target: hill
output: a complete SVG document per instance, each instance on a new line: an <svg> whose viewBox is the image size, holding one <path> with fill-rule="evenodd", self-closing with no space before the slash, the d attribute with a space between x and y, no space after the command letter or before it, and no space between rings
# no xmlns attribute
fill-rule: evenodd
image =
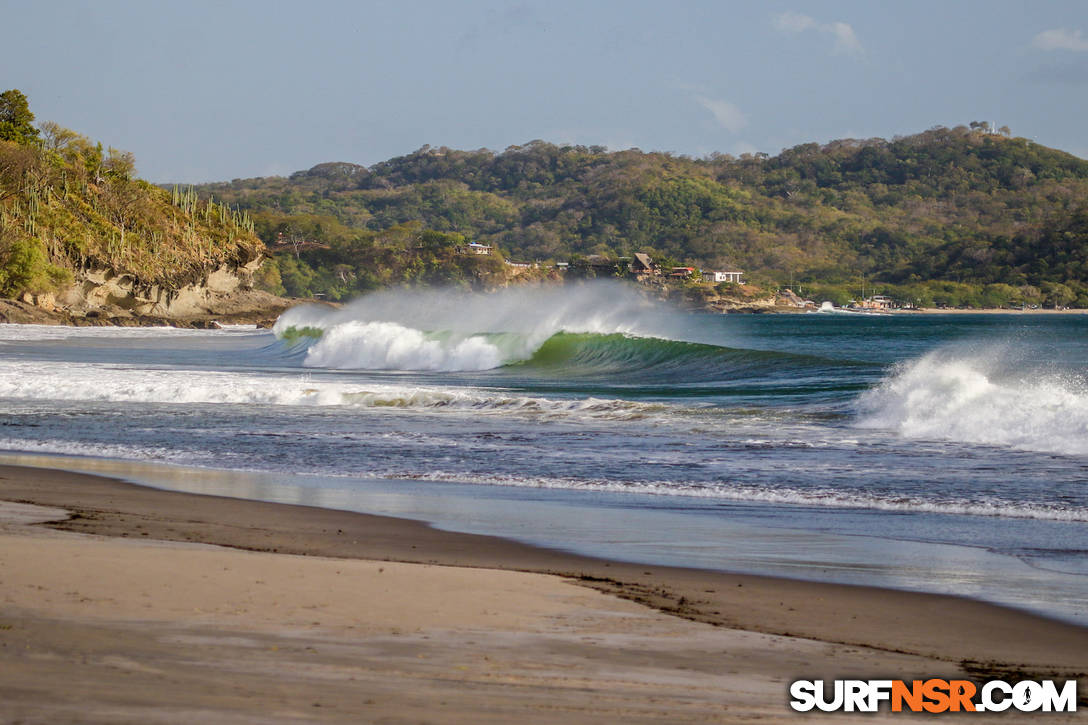
<svg viewBox="0 0 1088 725"><path fill-rule="evenodd" d="M512 260L569 260L580 255L625 256L645 251L665 265L685 264L707 268L741 267L750 278L769 287L800 282L808 292L840 301L859 292L861 284L884 289L921 304L992 306L1015 303L1088 306L1088 248L1085 237L1088 161L1023 139L991 133L982 123L952 128L938 127L904 138L852 140L800 145L776 155L715 155L699 159L660 153L531 142L501 152L424 147L414 153L366 167L348 163L325 163L287 177L246 179L197 187L202 198L214 196L251 213L258 233L268 244L284 238L304 239L321 245L278 261L281 280L272 281L293 293L320 292L336 297L386 283L374 277L377 257L403 253L412 235L427 230L500 247Z"/></svg>
<svg viewBox="0 0 1088 725"><path fill-rule="evenodd" d="M164 190L135 177L132 155L98 143L49 121L36 128L26 97L15 89L0 94L0 297L18 299L49 311L57 310L79 318L196 317L227 301L223 297L248 286L265 249L246 213L215 202L198 199L192 191ZM18 309L7 304L0 314L17 316Z"/></svg>

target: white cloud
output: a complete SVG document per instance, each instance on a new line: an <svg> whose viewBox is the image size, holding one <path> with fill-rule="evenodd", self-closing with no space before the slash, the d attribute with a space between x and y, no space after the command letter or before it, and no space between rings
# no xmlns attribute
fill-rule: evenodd
<svg viewBox="0 0 1088 725"><path fill-rule="evenodd" d="M696 95L695 100L713 115L718 124L732 133L737 133L747 125L748 120L741 110L735 105L725 100L713 99L700 95Z"/></svg>
<svg viewBox="0 0 1088 725"><path fill-rule="evenodd" d="M817 28L818 24L812 17L791 11L787 11L774 16L772 21L776 29L782 32L788 32L799 33L809 29Z"/></svg>
<svg viewBox="0 0 1088 725"><path fill-rule="evenodd" d="M820 29L829 28L835 39L834 48L835 52L852 55L856 55L863 52L862 46L853 29L849 24L842 22L834 22Z"/></svg>
<svg viewBox="0 0 1088 725"><path fill-rule="evenodd" d="M1066 50L1083 52L1088 51L1088 40L1080 29L1073 30L1065 28L1058 28L1040 32L1033 38L1032 46L1044 50Z"/></svg>
<svg viewBox="0 0 1088 725"><path fill-rule="evenodd" d="M864 49L854 30L850 24L840 21L826 23L820 22L809 16L792 11L788 11L772 16L772 24L777 30L784 33L797 34L811 30L833 37L833 53L849 55L861 55Z"/></svg>

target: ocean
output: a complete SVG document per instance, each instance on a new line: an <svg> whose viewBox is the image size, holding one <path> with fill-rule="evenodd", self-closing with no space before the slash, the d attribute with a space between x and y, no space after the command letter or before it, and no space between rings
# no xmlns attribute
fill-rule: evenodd
<svg viewBox="0 0 1088 725"><path fill-rule="evenodd" d="M864 314L719 315L679 311L616 282L563 287L512 288L492 294L428 291L377 292L338 309L315 304L288 310L271 331L237 327L206 331L154 328L70 328L0 324L0 461L104 473L159 487L419 518L448 529L505 536L526 542L617 559L955 594L1013 606L1088 625L1088 315Z"/></svg>

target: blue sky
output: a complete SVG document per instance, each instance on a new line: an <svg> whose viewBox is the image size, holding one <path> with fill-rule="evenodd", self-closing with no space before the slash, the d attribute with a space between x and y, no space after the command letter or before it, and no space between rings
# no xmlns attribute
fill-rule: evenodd
<svg viewBox="0 0 1088 725"><path fill-rule="evenodd" d="M525 2L464 1L158 2L33 2L0 0L5 39L0 45L0 89L20 88L40 121L48 119L135 154L140 173L149 180L195 182L287 173L329 160L371 164L427 145L499 150L535 139L689 154L769 152L811 141L911 134L933 126L991 120L1039 143L1088 156L1088 2L897 2L651 2L608 0Z"/></svg>

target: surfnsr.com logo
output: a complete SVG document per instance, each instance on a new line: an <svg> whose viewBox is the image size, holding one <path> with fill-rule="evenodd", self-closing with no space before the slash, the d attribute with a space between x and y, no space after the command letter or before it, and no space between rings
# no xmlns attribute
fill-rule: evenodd
<svg viewBox="0 0 1088 725"><path fill-rule="evenodd" d="M928 679L908 681L898 680L836 680L826 683L822 680L797 680L790 685L791 708L798 712L819 711L876 712L887 702L891 712L999 712L1010 710L1025 712L1075 712L1077 701L1077 680L1067 680L1059 686L1054 680L1007 682L1000 680L988 681L979 685L967 680Z"/></svg>

